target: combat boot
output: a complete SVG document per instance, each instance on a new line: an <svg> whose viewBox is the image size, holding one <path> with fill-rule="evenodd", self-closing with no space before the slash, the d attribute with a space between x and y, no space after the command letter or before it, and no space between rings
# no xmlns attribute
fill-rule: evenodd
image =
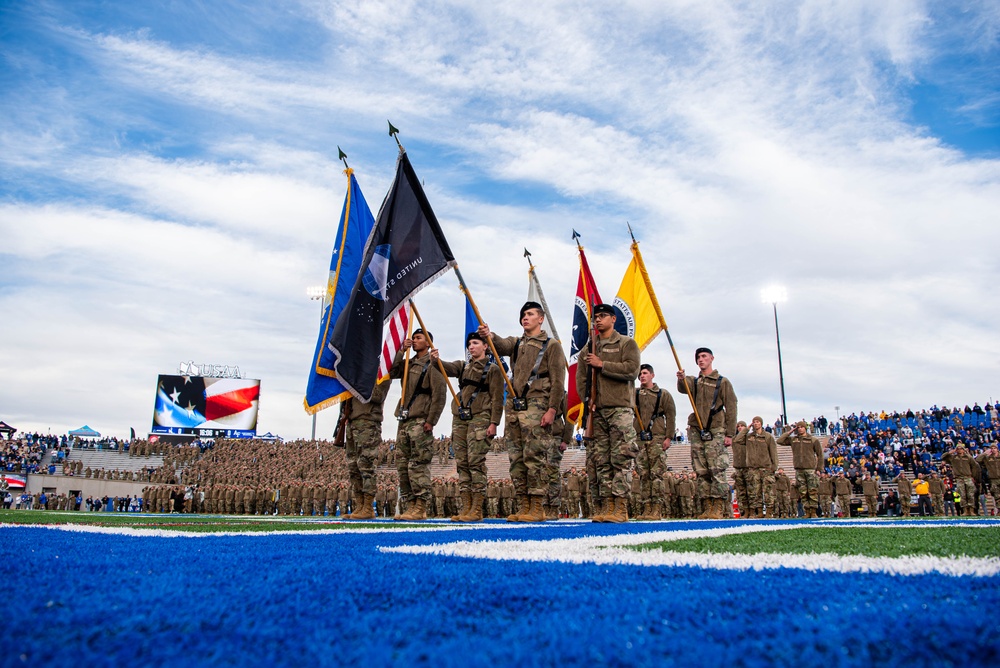
<svg viewBox="0 0 1000 668"><path fill-rule="evenodd" d="M372 504L375 496L362 494L357 510L349 515L348 514L348 519L357 520L370 520L375 519L375 516Z"/></svg>
<svg viewBox="0 0 1000 668"><path fill-rule="evenodd" d="M650 505L650 510L646 518L651 521L657 521L662 519L661 508L661 504L657 502L652 502Z"/></svg>
<svg viewBox="0 0 1000 668"><path fill-rule="evenodd" d="M484 496L480 494L471 494L471 501L467 513L462 515L462 522L478 522L483 520L483 510L482 512Z"/></svg>
<svg viewBox="0 0 1000 668"><path fill-rule="evenodd" d="M471 492L461 492L460 494L462 510L458 514L451 517L449 521L456 522L463 522L468 521L466 518L470 510L471 502Z"/></svg>
<svg viewBox="0 0 1000 668"><path fill-rule="evenodd" d="M605 521L609 523L626 523L628 520L628 513L627 500L623 497L614 497L612 500L612 510L609 514L605 516Z"/></svg>
<svg viewBox="0 0 1000 668"><path fill-rule="evenodd" d="M512 522L516 522L527 521L522 519L522 516L528 513L529 497L526 495L517 495L518 512L512 514L507 517L507 521Z"/></svg>
<svg viewBox="0 0 1000 668"><path fill-rule="evenodd" d="M401 521L419 521L427 519L427 502L423 499L418 498L413 500L412 500L407 511L397 519Z"/></svg>
<svg viewBox="0 0 1000 668"><path fill-rule="evenodd" d="M603 523L607 522L606 516L610 513L612 508L610 499L605 498L599 500L600 505L600 509L598 510L592 515L591 520L598 523Z"/></svg>
<svg viewBox="0 0 1000 668"><path fill-rule="evenodd" d="M540 522L545 521L544 496L540 495L531 495L529 498L529 505L526 512L519 515L520 519L517 521L526 522Z"/></svg>
<svg viewBox="0 0 1000 668"><path fill-rule="evenodd" d="M646 502L641 504L641 510L637 516L634 519L641 521L650 519L651 504L650 502Z"/></svg>
<svg viewBox="0 0 1000 668"><path fill-rule="evenodd" d="M705 519L715 520L719 520L723 519L723 499L711 498L707 500L707 508L705 514Z"/></svg>
<svg viewBox="0 0 1000 668"><path fill-rule="evenodd" d="M695 518L699 520L713 519L713 500L709 498L703 499L703 504L704 508L702 513Z"/></svg>
<svg viewBox="0 0 1000 668"><path fill-rule="evenodd" d="M554 521L559 519L558 506L550 503L544 503L544 521Z"/></svg>

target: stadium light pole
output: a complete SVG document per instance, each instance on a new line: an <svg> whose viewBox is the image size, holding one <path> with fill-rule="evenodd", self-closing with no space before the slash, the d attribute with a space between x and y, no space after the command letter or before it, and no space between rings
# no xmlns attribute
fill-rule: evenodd
<svg viewBox="0 0 1000 668"><path fill-rule="evenodd" d="M770 303L773 308L776 338L782 408L782 422L783 428L788 424L781 352L780 343L780 338L776 305L787 301L787 291L784 287L778 286L770 286L761 290L761 298L763 303Z"/></svg>
<svg viewBox="0 0 1000 668"><path fill-rule="evenodd" d="M320 303L320 315L322 320L325 307L324 298L326 291L326 287L322 286L310 286L306 288L306 294L310 300L318 300ZM311 439L314 442L316 438L317 416L315 412L312 416Z"/></svg>

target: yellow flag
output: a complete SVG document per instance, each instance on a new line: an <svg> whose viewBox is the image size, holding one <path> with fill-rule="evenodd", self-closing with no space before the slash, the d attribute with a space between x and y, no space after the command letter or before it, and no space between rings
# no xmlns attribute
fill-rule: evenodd
<svg viewBox="0 0 1000 668"><path fill-rule="evenodd" d="M636 242L632 244L632 260L627 269L613 303L617 316L616 329L621 333L629 336L635 340L642 351L659 333L666 330L658 311L656 299L645 275L645 268Z"/></svg>

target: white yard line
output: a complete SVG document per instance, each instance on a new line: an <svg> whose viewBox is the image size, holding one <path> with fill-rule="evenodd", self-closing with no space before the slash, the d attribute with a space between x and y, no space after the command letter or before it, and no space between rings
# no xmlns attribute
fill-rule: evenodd
<svg viewBox="0 0 1000 668"><path fill-rule="evenodd" d="M947 558L928 556L880 557L827 554L779 554L773 553L743 554L721 554L670 552L656 549L641 551L621 548L626 546L685 539L783 530L818 526L797 524L773 524L685 530L541 541L468 541L422 546L379 547L380 551L387 553L424 554L498 560L535 561L653 566L680 566L743 571L787 568L813 571L883 573L897 575L913 575L936 573L945 575L987 577L1000 574L1000 558L983 558L961 557ZM935 522L906 524L906 527L934 527L947 525ZM856 523L861 526L887 528L895 525L873 523Z"/></svg>

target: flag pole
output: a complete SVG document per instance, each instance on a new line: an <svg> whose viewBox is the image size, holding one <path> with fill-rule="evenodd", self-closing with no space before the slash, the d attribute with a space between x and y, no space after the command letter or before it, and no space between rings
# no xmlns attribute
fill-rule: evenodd
<svg viewBox="0 0 1000 668"><path fill-rule="evenodd" d="M627 224L632 241L631 249L635 259L661 327L665 333L678 370L684 371L668 327L655 294L639 248L639 243L635 238L630 226ZM683 381L687 396L688 396L700 430L704 430L703 422L695 404L695 399L691 391L686 374Z"/></svg>
<svg viewBox="0 0 1000 668"><path fill-rule="evenodd" d="M416 317L423 333L430 343L433 349L433 340L422 320L413 300L410 298L409 303L412 312ZM437 360L438 366L444 378L450 392L456 403L462 404L450 382L449 377L439 357Z"/></svg>
<svg viewBox="0 0 1000 668"><path fill-rule="evenodd" d="M524 257L526 257L529 263L529 279L533 284L538 293L539 300L547 317L552 313L548 306L535 271L535 267L532 262L530 253L525 247L524 252ZM554 319L550 318L549 325L553 336L556 340L560 339L556 330Z"/></svg>
<svg viewBox="0 0 1000 668"><path fill-rule="evenodd" d="M464 293L480 324L485 323L472 296L468 289L463 277L456 262L454 269L459 282L461 291ZM501 357L497 351L492 340L492 336L489 336L486 342L498 364L500 363ZM509 392L511 392L511 396L517 396L509 375L505 373L503 375ZM513 373L513 369L511 369L511 374Z"/></svg>
<svg viewBox="0 0 1000 668"><path fill-rule="evenodd" d="M407 348L405 352L404 363L404 369L402 383L402 390L400 406L405 406L406 391L411 348ZM410 310L407 325L407 332L406 339L410 340L412 339L413 309L413 304L410 300Z"/></svg>

